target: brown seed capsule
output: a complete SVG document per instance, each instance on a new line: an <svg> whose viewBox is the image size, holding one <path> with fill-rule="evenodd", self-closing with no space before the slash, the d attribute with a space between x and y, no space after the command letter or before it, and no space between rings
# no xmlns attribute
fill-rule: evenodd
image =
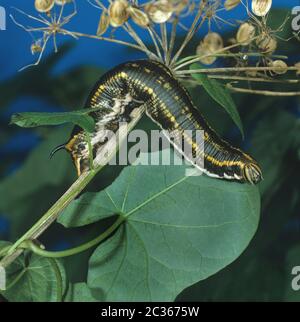
<svg viewBox="0 0 300 322"><path fill-rule="evenodd" d="M35 9L39 12L43 13L48 12L53 8L54 4L54 0L35 0Z"/></svg>
<svg viewBox="0 0 300 322"><path fill-rule="evenodd" d="M252 39L255 35L255 28L252 24L245 22L247 23L243 23L239 28L236 37L237 42L245 46L250 44L252 40Z"/></svg>
<svg viewBox="0 0 300 322"><path fill-rule="evenodd" d="M198 46L196 50L197 55L202 58L199 59L200 62L206 65L210 65L214 63L215 62L217 58L214 56L213 55L214 51L212 51L210 47L206 44L203 42L201 42ZM206 56L208 57L205 57Z"/></svg>
<svg viewBox="0 0 300 322"><path fill-rule="evenodd" d="M168 0L161 0L154 2L150 3L145 6L145 11L153 22L156 23L164 23L169 20L169 19L172 15L173 11L173 7Z"/></svg>
<svg viewBox="0 0 300 322"><path fill-rule="evenodd" d="M132 19L135 23L141 27L146 27L149 25L150 21L148 15L139 9L134 7L130 7L129 6L128 11Z"/></svg>
<svg viewBox="0 0 300 322"><path fill-rule="evenodd" d="M118 27L122 25L127 21L129 17L128 8L129 6L127 1L125 0L114 0L109 7L110 24L114 27Z"/></svg>
<svg viewBox="0 0 300 322"><path fill-rule="evenodd" d="M97 35L100 36L104 34L108 28L110 23L110 19L108 14L106 13L108 12L103 11L100 18L97 30Z"/></svg>
<svg viewBox="0 0 300 322"><path fill-rule="evenodd" d="M233 9L240 4L241 0L226 0L224 4L225 9L228 10L228 11Z"/></svg>
<svg viewBox="0 0 300 322"><path fill-rule="evenodd" d="M223 48L223 40L221 36L217 33L213 32L209 32L204 38L203 41L211 50L213 52L217 51Z"/></svg>
<svg viewBox="0 0 300 322"><path fill-rule="evenodd" d="M281 74L285 74L287 72L288 68L288 66L284 61L280 60L274 60L276 61L272 61L269 65L269 67L274 67L274 70L271 70L275 73L281 75Z"/></svg>
<svg viewBox="0 0 300 322"><path fill-rule="evenodd" d="M252 0L252 12L257 16L261 16L259 17L265 16L267 15L271 8L272 4L272 0Z"/></svg>
<svg viewBox="0 0 300 322"><path fill-rule="evenodd" d="M258 39L257 37L256 43L258 47L261 51L263 53L270 54L268 53L273 53L277 48L277 43L276 39L271 36L266 34L262 34Z"/></svg>
<svg viewBox="0 0 300 322"><path fill-rule="evenodd" d="M34 43L31 45L31 49L30 47L32 55L37 54L35 53L40 53L42 50L42 46L41 48L40 44L36 43Z"/></svg>

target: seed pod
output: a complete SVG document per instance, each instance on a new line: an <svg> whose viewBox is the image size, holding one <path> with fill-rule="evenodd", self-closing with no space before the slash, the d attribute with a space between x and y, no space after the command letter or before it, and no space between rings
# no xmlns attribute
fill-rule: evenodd
<svg viewBox="0 0 300 322"><path fill-rule="evenodd" d="M54 0L35 0L35 9L39 12L44 13L48 12L53 8L54 4Z"/></svg>
<svg viewBox="0 0 300 322"><path fill-rule="evenodd" d="M225 9L228 10L228 11L233 9L240 4L241 0L226 0L224 4Z"/></svg>
<svg viewBox="0 0 300 322"><path fill-rule="evenodd" d="M215 62L217 58L216 57L212 55L214 53L208 45L203 42L201 42L198 46L196 50L197 55L199 55L199 57L206 56L206 55L210 55L211 56L204 57L199 59L200 62L206 65L210 65L214 63Z"/></svg>
<svg viewBox="0 0 300 322"><path fill-rule="evenodd" d="M284 61L280 60L274 60L276 61L272 61L269 65L271 67L275 67L274 70L271 70L275 73L281 75L281 74L285 74L287 72L288 68L287 64Z"/></svg>
<svg viewBox="0 0 300 322"><path fill-rule="evenodd" d="M219 50L223 48L223 40L221 36L217 33L213 32L209 32L205 37L203 40L204 44L208 46L212 52L218 51Z"/></svg>
<svg viewBox="0 0 300 322"><path fill-rule="evenodd" d="M299 62L295 64L296 69L297 67L296 75L300 76L300 62Z"/></svg>
<svg viewBox="0 0 300 322"><path fill-rule="evenodd" d="M132 19L135 23L141 27L146 27L149 25L150 21L148 15L139 9L134 7L129 7L128 11Z"/></svg>
<svg viewBox="0 0 300 322"><path fill-rule="evenodd" d="M262 17L267 15L270 10L270 9L272 5L272 0L252 0L252 12L257 16L258 16Z"/></svg>
<svg viewBox="0 0 300 322"><path fill-rule="evenodd" d="M166 0L161 0L154 2L150 3L145 6L145 11L153 22L156 23L164 23L169 20L169 19L172 15L173 11L173 6Z"/></svg>
<svg viewBox="0 0 300 322"><path fill-rule="evenodd" d="M256 29L255 31L255 27L251 24L246 22L247 23L243 23L239 28L236 37L237 42L245 46L250 44L252 39L255 35Z"/></svg>
<svg viewBox="0 0 300 322"><path fill-rule="evenodd" d="M274 52L277 48L277 41L272 36L264 34L262 34L258 39L257 37L256 44L263 54L264 53L268 54Z"/></svg>
<svg viewBox="0 0 300 322"><path fill-rule="evenodd" d="M116 27L118 27L122 25L127 21L129 17L128 8L128 2L125 0L117 0L113 2L112 2L110 6L109 7L109 12L110 22L111 26Z"/></svg>
<svg viewBox="0 0 300 322"><path fill-rule="evenodd" d="M31 49L30 47L32 55L37 54L35 53L40 53L42 50L42 46L41 48L40 44L36 43L34 43L31 45Z"/></svg>
<svg viewBox="0 0 300 322"><path fill-rule="evenodd" d="M106 13L108 12L103 11L100 18L97 30L97 36L100 36L104 34L108 28L110 23L110 19L108 14Z"/></svg>

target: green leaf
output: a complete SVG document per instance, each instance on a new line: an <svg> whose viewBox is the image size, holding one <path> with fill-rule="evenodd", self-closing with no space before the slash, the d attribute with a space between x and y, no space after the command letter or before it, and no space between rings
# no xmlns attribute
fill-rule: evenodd
<svg viewBox="0 0 300 322"><path fill-rule="evenodd" d="M214 79L210 79L206 74L202 73L192 74L192 77L200 83L211 97L224 108L229 115L232 119L239 129L241 133L244 139L244 132L242 122L238 110L232 97L228 89L221 84L221 83ZM190 70L196 69L200 69L202 65L198 64L194 64L190 66Z"/></svg>
<svg viewBox="0 0 300 322"><path fill-rule="evenodd" d="M96 288L103 291L105 300L110 301L145 301L149 300L162 301L173 300L185 288L214 274L237 258L247 246L256 231L259 219L260 207L260 199L257 187L248 185L213 179L205 176L189 177L185 175L186 166L143 166L139 165L125 168L113 184L100 193L87 193L71 204L59 218L59 222L67 226L82 226L114 214L124 216L126 221L118 231L96 249L89 262L88 282L89 288Z"/></svg>
<svg viewBox="0 0 300 322"><path fill-rule="evenodd" d="M57 113L31 112L17 113L12 116L10 124L15 124L21 127L29 128L32 127L54 125L59 125L67 123L72 123L79 126L86 131L91 132L94 130L95 124L94 120L91 116L87 115L87 109L80 110L71 112L55 112Z"/></svg>
<svg viewBox="0 0 300 322"><path fill-rule="evenodd" d="M82 282L79 283L69 284L69 288L64 301L67 302L98 302L97 298L93 295L92 290L88 287L86 283Z"/></svg>
<svg viewBox="0 0 300 322"><path fill-rule="evenodd" d="M62 297L64 292L64 287L66 284L66 278L63 267L57 260L48 258L40 257L34 254L25 260L19 259L17 263L19 265L18 270L9 273L7 284L7 290L0 293L9 301L20 302L51 302L62 301Z"/></svg>

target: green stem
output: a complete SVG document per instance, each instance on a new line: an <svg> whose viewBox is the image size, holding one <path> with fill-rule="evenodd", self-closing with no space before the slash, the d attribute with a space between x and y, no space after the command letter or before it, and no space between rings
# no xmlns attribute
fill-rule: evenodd
<svg viewBox="0 0 300 322"><path fill-rule="evenodd" d="M63 282L61 274L59 267L57 263L54 259L49 259L51 265L55 273L57 284L56 283L57 291L57 302L61 302L62 301L63 293Z"/></svg>
<svg viewBox="0 0 300 322"><path fill-rule="evenodd" d="M79 192L81 192L92 179L96 173L93 171L89 171L80 176L68 190L45 214L41 219L36 222L20 239L13 244L7 253L8 256L13 253L19 246L22 242L28 239L34 239L39 236L39 232L43 231L44 226L49 226L49 221L53 222L57 217L60 211L64 209L69 203L71 201L77 196Z"/></svg>
<svg viewBox="0 0 300 322"><path fill-rule="evenodd" d="M132 111L130 115L131 119L130 123L126 126L122 126L119 128L117 136L119 140L116 143L114 139L108 141L106 145L109 147L108 152L104 149L103 153L98 154L94 161L94 169L88 171L83 173L72 185L58 201L44 214L40 220L35 224L21 237L13 244L7 252L5 257L0 261L0 265L5 268L17 258L24 250L18 247L26 240L35 240L56 220L60 213L87 185L94 177L110 160L114 156L118 149L120 144L124 141L127 136L127 134L137 123L145 111L146 106L142 105ZM99 164L98 158L101 159Z"/></svg>
<svg viewBox="0 0 300 322"><path fill-rule="evenodd" d="M44 257L55 258L59 258L71 256L80 253L89 249L99 244L100 243L110 235L122 224L126 217L120 216L113 225L108 228L107 230L97 237L92 240L88 242L73 248L62 251L50 251L44 250L41 248L31 240L27 240L23 242L23 243L19 245L19 248L28 249L32 251L36 254Z"/></svg>

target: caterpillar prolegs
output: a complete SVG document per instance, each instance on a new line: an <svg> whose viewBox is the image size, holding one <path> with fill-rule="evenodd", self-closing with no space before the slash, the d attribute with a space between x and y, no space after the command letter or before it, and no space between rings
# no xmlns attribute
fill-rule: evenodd
<svg viewBox="0 0 300 322"><path fill-rule="evenodd" d="M169 131L204 130L204 167L203 171L209 176L224 179L257 184L262 178L262 173L258 164L252 157L221 139L207 123L195 107L188 92L175 78L167 67L161 63L149 60L138 60L121 64L101 77L87 99L86 108L101 107L91 114L96 121L95 132L90 136L94 155L98 154L97 150L102 144L107 130L116 130L120 121L127 120L131 111L142 104L146 104L146 114L163 129ZM67 143L58 148L64 148L70 152L79 175L89 167L89 159L87 145L83 131L79 127L75 127L70 139ZM193 147L193 153L198 150L193 138L190 143ZM176 148L178 140L171 141ZM182 155L188 159L188 155ZM200 166L195 162L196 167Z"/></svg>

